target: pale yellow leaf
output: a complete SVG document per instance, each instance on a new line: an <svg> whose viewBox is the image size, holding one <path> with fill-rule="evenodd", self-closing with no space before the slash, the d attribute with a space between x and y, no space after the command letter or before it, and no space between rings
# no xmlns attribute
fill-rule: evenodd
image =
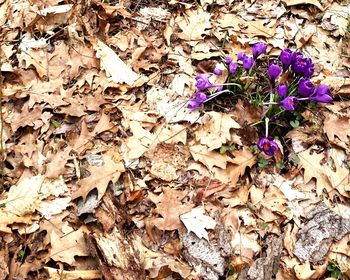
<svg viewBox="0 0 350 280"><path fill-rule="evenodd" d="M175 21L183 32L177 34L181 39L188 40L198 40L202 39L204 35L208 34L211 24L210 17L211 19L211 14L207 12L203 9L199 9L197 10L187 10L184 16L180 16L180 15L176 17Z"/></svg>
<svg viewBox="0 0 350 280"><path fill-rule="evenodd" d="M52 231L50 237L51 241L51 245L50 256L54 261L66 263L72 266L75 261L75 256L89 256L89 254L85 241L82 229L75 230L69 227L70 231L60 237L55 231Z"/></svg>
<svg viewBox="0 0 350 280"><path fill-rule="evenodd" d="M100 60L101 64L101 68L106 71L107 76L113 83L120 84L125 83L131 86L139 77L139 75L133 71L130 67L125 64L113 50L100 40L97 39L92 41L93 46L96 51L96 55Z"/></svg>

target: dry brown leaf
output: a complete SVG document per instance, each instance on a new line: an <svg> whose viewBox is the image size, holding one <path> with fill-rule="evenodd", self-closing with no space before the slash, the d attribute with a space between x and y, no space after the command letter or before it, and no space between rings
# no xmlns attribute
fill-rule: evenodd
<svg viewBox="0 0 350 280"><path fill-rule="evenodd" d="M80 228L77 230L75 230L69 226L68 222L62 229L62 233L58 234L56 231L52 231L50 237L51 242L50 257L55 261L66 263L70 265L73 265L75 261L75 256L90 256L85 242L84 235L84 231L87 229Z"/></svg>
<svg viewBox="0 0 350 280"><path fill-rule="evenodd" d="M79 188L76 192L72 194L72 199L76 198L81 197L85 200L90 191L96 188L98 192L98 199L100 199L104 194L108 186L108 183L111 181L115 184L119 178L122 172L124 172L124 167L122 163L115 161L112 155L108 154L104 154L102 157L104 162L102 166L89 166L87 169L91 175L85 178L78 181Z"/></svg>
<svg viewBox="0 0 350 280"><path fill-rule="evenodd" d="M230 185L231 187L235 187L239 179L245 172L247 167L252 167L256 162L256 158L249 149L245 148L241 150L237 150L232 152L234 159L227 160L230 162L226 168L219 166L220 168L213 168L214 177L219 180Z"/></svg>
<svg viewBox="0 0 350 280"><path fill-rule="evenodd" d="M40 106L36 106L31 110L30 111L29 106L26 102L21 111L22 112L14 112L9 115L8 118L5 118L5 122L10 123L13 132L18 131L16 130L20 127L30 126L34 126L36 121L40 119L42 115L42 107Z"/></svg>
<svg viewBox="0 0 350 280"><path fill-rule="evenodd" d="M324 11L324 9L318 0L283 0L283 2L285 2L287 6L290 6L302 4L308 4L313 5L320 9L322 11Z"/></svg>
<svg viewBox="0 0 350 280"><path fill-rule="evenodd" d="M232 119L231 115L223 113L212 111L214 112L208 112L202 117L201 121L203 125L199 127L199 128L195 133L196 140L202 144L208 146L210 151L220 148L224 144L233 141L238 144L242 144L240 140L239 136L231 134L231 129L237 129L241 127L236 121Z"/></svg>
<svg viewBox="0 0 350 280"><path fill-rule="evenodd" d="M232 159L229 156L225 155L219 153L214 151L210 151L207 146L201 145L191 145L191 143L189 148L191 153L194 160L198 161L205 165L210 170L212 170L214 166L221 167L219 168L225 169L228 161L229 163Z"/></svg>
<svg viewBox="0 0 350 280"><path fill-rule="evenodd" d="M69 154L72 149L69 145L63 150L59 151L55 154L51 154L50 162L46 165L46 170L45 177L53 179L57 178L64 173L65 169L65 165L66 163L69 159Z"/></svg>
<svg viewBox="0 0 350 280"><path fill-rule="evenodd" d="M187 195L187 191L178 191L168 187L167 188L163 188L163 192L158 196L151 193L149 195L150 200L157 205L155 212L162 216L158 218L150 218L151 224L155 225L158 229L163 230L174 230L179 229L182 225L180 219L180 215L189 212L193 207L193 205L187 202L185 204L181 202Z"/></svg>
<svg viewBox="0 0 350 280"><path fill-rule="evenodd" d="M184 16L180 16L180 15L176 17L175 21L183 32L177 34L179 38L190 41L191 40L198 40L202 39L204 35L208 34L210 30L211 24L210 20L211 14L207 12L203 9L196 10L187 10Z"/></svg>
<svg viewBox="0 0 350 280"><path fill-rule="evenodd" d="M248 34L250 36L260 36L269 38L274 36L275 32L276 24L276 20L270 19L267 21L258 19L250 21L246 21L239 16L235 14L225 14L218 20L218 24L220 28L229 28L237 32Z"/></svg>
<svg viewBox="0 0 350 280"><path fill-rule="evenodd" d="M349 143L350 131L350 117L346 116L338 116L334 114L326 114L326 118L324 122L324 131L327 135L330 141L334 141L336 136L342 141L346 143L347 144Z"/></svg>
<svg viewBox="0 0 350 280"><path fill-rule="evenodd" d="M318 154L313 151L313 147L310 147L309 149L298 154L300 160L300 164L301 168L304 168L304 177L305 183L309 182L312 178L316 178L317 184L316 193L321 196L324 188L332 196L334 195L333 191L338 190L341 195L347 195L347 191L349 190L349 170L344 166L345 154L340 150L335 149L331 149L327 152L320 153Z"/></svg>
<svg viewBox="0 0 350 280"><path fill-rule="evenodd" d="M113 83L118 84L127 83L125 84L132 85L139 77L139 75L135 73L132 69L123 62L113 50L104 43L98 39L92 40L93 47L96 51L96 57L100 58L101 64L101 68L106 71L107 76Z"/></svg>

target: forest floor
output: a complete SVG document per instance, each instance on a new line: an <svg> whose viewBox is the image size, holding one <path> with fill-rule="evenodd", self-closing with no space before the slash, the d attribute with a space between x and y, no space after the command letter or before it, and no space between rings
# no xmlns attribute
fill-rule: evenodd
<svg viewBox="0 0 350 280"><path fill-rule="evenodd" d="M346 1L320 0L200 0L196 1L160 0L83 1L53 0L0 0L1 139L0 236L0 279L262 279L350 279L350 74L350 4ZM244 95L221 94L193 111L186 107L196 91L196 74L206 73L222 84L227 77L227 68L223 68L225 79L210 74L228 55L235 61L239 52L251 53L251 46L258 42L267 43L267 51L255 62L261 65L278 58L282 49L289 48L300 51L314 62L313 84L328 84L334 102L304 107L302 112L292 113L271 131L278 146L278 153L267 157L255 144L264 136L263 110ZM253 79L266 79L266 66L251 72ZM250 83L246 89L257 89L259 85ZM249 78L244 77L240 81L245 84Z"/></svg>

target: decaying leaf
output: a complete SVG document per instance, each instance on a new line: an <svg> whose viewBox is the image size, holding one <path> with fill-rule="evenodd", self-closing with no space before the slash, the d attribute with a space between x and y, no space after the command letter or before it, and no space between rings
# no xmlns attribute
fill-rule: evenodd
<svg viewBox="0 0 350 280"><path fill-rule="evenodd" d="M169 188L163 188L163 193L158 196L150 194L150 198L153 203L156 203L157 207L155 208L155 212L162 216L158 218L153 218L151 223L161 230L172 230L179 229L181 226L180 215L186 213L192 209L193 205L189 203L185 204L181 202L185 197L187 195L187 191L179 191L168 187Z"/></svg>

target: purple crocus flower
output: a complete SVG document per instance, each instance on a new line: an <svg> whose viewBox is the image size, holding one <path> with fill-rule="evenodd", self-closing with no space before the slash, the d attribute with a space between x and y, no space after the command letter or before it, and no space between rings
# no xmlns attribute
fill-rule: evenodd
<svg viewBox="0 0 350 280"><path fill-rule="evenodd" d="M245 56L243 60L243 67L244 69L249 70L253 67L254 63L254 58L250 56Z"/></svg>
<svg viewBox="0 0 350 280"><path fill-rule="evenodd" d="M243 52L239 52L237 55L237 60L239 60L243 61L244 59L247 55L244 53Z"/></svg>
<svg viewBox="0 0 350 280"><path fill-rule="evenodd" d="M295 73L300 75L304 75L304 73L307 69L309 65L309 63L308 59L301 56L297 56L295 60L292 65L292 69Z"/></svg>
<svg viewBox="0 0 350 280"><path fill-rule="evenodd" d="M279 102L279 105L283 108L288 111L294 111L296 108L298 104L298 100L297 98L293 96L290 96L283 99L283 100Z"/></svg>
<svg viewBox="0 0 350 280"><path fill-rule="evenodd" d="M209 80L208 76L205 74L198 74L195 78L196 82L196 86L199 91L202 91L207 89L213 86L211 82Z"/></svg>
<svg viewBox="0 0 350 280"><path fill-rule="evenodd" d="M280 74L282 70L281 69L277 61L271 62L268 68L268 74L270 82L273 84L275 83L275 81Z"/></svg>
<svg viewBox="0 0 350 280"><path fill-rule="evenodd" d="M278 94L280 98L285 98L287 94L288 90L288 89L287 85L282 83L283 84L279 84L277 88L277 94Z"/></svg>
<svg viewBox="0 0 350 280"><path fill-rule="evenodd" d="M328 86L323 84L320 84L316 89L313 94L309 96L309 100L318 102L323 103L328 103L332 102L333 98L332 97Z"/></svg>
<svg viewBox="0 0 350 280"><path fill-rule="evenodd" d="M267 44L260 42L255 44L251 47L252 51L254 60L255 59L262 54L266 54Z"/></svg>
<svg viewBox="0 0 350 280"><path fill-rule="evenodd" d="M229 71L231 74L235 74L237 72L238 64L235 62L231 62L229 65Z"/></svg>
<svg viewBox="0 0 350 280"><path fill-rule="evenodd" d="M207 95L205 93L201 92L197 92L194 98L190 99L188 103L187 104L187 108L192 110L196 109L202 105L207 99Z"/></svg>
<svg viewBox="0 0 350 280"><path fill-rule="evenodd" d="M222 74L222 70L218 68L215 68L213 71L214 74L218 76L220 76Z"/></svg>
<svg viewBox="0 0 350 280"><path fill-rule="evenodd" d="M275 141L271 140L267 137L264 137L260 139L257 144L258 148L262 151L267 155L269 156L273 156L276 151L279 150L278 144Z"/></svg>
<svg viewBox="0 0 350 280"><path fill-rule="evenodd" d="M314 84L308 79L303 78L301 79L300 80L298 86L298 91L299 95L303 97L307 97L311 95L314 92L315 88Z"/></svg>
<svg viewBox="0 0 350 280"><path fill-rule="evenodd" d="M307 63L307 64L303 72L303 77L308 78L310 78L314 73L314 65L311 59L309 58L306 59Z"/></svg>
<svg viewBox="0 0 350 280"><path fill-rule="evenodd" d="M232 58L230 56L226 56L225 58L225 62L228 66L232 61Z"/></svg>
<svg viewBox="0 0 350 280"><path fill-rule="evenodd" d="M294 52L288 48L286 49L285 49L280 53L280 57L279 57L282 63L283 68L284 72L291 64L295 55L295 52Z"/></svg>

